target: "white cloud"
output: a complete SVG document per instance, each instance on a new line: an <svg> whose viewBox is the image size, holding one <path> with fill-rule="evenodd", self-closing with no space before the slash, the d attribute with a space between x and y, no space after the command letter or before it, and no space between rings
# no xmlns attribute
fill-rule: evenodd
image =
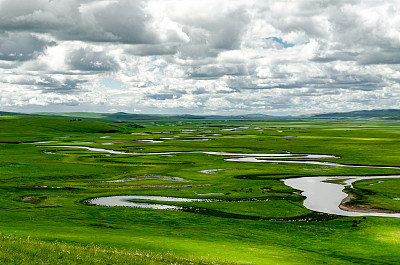
<svg viewBox="0 0 400 265"><path fill-rule="evenodd" d="M54 110L104 110L181 113L237 113L258 112L270 114L297 114L343 110L399 107L400 57L398 51L400 47L400 16L397 11L400 7L396 1L258 1L254 0L210 1L151 0L147 1L109 0L94 1L0 0L0 87L1 105L5 110L24 111L50 108Z"/></svg>

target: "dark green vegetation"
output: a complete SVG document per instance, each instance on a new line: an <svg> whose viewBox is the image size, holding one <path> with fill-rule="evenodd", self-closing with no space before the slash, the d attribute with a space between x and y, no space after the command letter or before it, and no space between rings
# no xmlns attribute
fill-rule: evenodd
<svg viewBox="0 0 400 265"><path fill-rule="evenodd" d="M398 109L384 109L382 110L368 110L356 111L339 113L330 113L313 115L312 117L317 118L370 118L391 119L397 119L397 121L400 117L400 110Z"/></svg>
<svg viewBox="0 0 400 265"><path fill-rule="evenodd" d="M94 253L93 244L102 249L118 249L122 256L116 256L109 262L124 264L128 251L134 249L156 253L152 259L158 263L165 253L173 253L176 259L168 262L189 263L182 258L195 258L195 265L201 256L205 261L220 260L228 262L260 264L397 264L399 259L400 219L369 217L353 228L353 218L315 213L301 206L303 198L279 179L301 176L391 175L400 174L399 169L357 168L302 164L234 162L224 161L228 156L184 152L189 151L219 151L239 153L294 153L327 154L341 157L317 160L352 165L400 166L400 122L393 120L382 121L370 120L331 120L238 118L226 119L189 117L169 119L162 117L114 122L95 122L95 117L35 118L31 117L3 116L0 121L0 233L38 240L33 242L16 239L1 244L11 245L14 241L33 249L41 242L45 248L57 248L58 254L63 248L76 247L78 253ZM183 211L152 210L123 207L103 207L87 205L86 199L113 195L153 195L222 200L211 202L161 202L165 204L183 206ZM399 210L398 201L400 180L390 179L375 185L368 185L379 180L366 180L355 183L356 191L369 192L360 202L365 207ZM113 154L61 147L65 145L81 145L136 153L157 152L182 152L174 154L142 155ZM0 255L0 263L10 262L5 255ZM155 140L164 141L153 143L139 140ZM49 143L32 143L37 141L56 141ZM52 264L55 253L46 264ZM47 254L39 254L44 260Z"/></svg>

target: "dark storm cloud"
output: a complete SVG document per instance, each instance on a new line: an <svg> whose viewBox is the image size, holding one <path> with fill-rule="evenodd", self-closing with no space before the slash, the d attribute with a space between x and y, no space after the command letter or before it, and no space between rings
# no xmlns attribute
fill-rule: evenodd
<svg viewBox="0 0 400 265"><path fill-rule="evenodd" d="M49 42L39 38L31 34L21 33L15 34L6 34L0 38L0 60L11 61L27 61L35 58L40 55L44 53L47 47L55 45L55 42Z"/></svg>
<svg viewBox="0 0 400 265"><path fill-rule="evenodd" d="M61 93L65 94L78 92L80 89L80 84L84 83L87 81L85 80L79 80L67 79L64 81L60 81L50 77L44 77L39 81L35 82L36 87L45 92Z"/></svg>
<svg viewBox="0 0 400 265"><path fill-rule="evenodd" d="M80 22L78 1L55 1L51 2L46 0L31 0L27 1L23 0L2 0L0 3L0 30L13 31L27 31L43 33L52 31L57 32L64 32L73 28L75 24Z"/></svg>
<svg viewBox="0 0 400 265"><path fill-rule="evenodd" d="M0 30L9 31L27 31L43 33L48 33L60 40L76 40L100 42L113 42L135 44L139 44L160 43L160 39L155 28L152 25L152 15L145 11L145 1L134 1L124 0L108 3L97 1L76 1L78 0L64 1L32 0L27 1L19 0L5 0L0 3ZM179 38L172 33L168 36L173 40L179 40Z"/></svg>
<svg viewBox="0 0 400 265"><path fill-rule="evenodd" d="M115 59L105 53L101 52L97 52L92 50L88 48L82 48L80 49L71 51L67 57L66 62L71 65L73 69L77 70L86 71L109 71L118 70L119 66Z"/></svg>

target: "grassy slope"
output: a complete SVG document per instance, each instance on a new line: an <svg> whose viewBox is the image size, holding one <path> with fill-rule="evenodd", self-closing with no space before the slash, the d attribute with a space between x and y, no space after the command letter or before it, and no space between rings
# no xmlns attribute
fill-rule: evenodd
<svg viewBox="0 0 400 265"><path fill-rule="evenodd" d="M50 241L58 240L86 245L91 243L121 249L137 248L158 253L172 252L180 256L189 256L257 264L307 264L311 263L350 264L364 264L395 263L399 259L398 244L400 236L396 231L399 219L383 218L370 218L356 228L351 227L352 218L334 217L327 221L303 222L271 221L276 220L297 220L305 217L320 220L323 216L314 215L302 206L300 197L277 179L287 177L313 175L366 175L399 174L398 170L329 167L312 165L246 163L224 162L223 157L200 154L180 154L173 156L135 156L117 155L107 156L82 150L2 143L0 157L0 231L6 234L13 234ZM65 145L65 141L87 141L90 146L137 152L212 150L236 152L281 152L334 154L342 158L328 160L333 162L378 165L400 165L398 133L399 124L395 122L373 123L322 121L301 121L251 122L256 129L242 129L234 131L220 131L220 129L250 125L242 121L204 121L177 125L161 120L146 124L146 128L130 128L121 124L86 122L71 122L67 120L35 118L0 118L0 142L52 140L59 136L63 142L53 144ZM194 206L204 210L198 213L124 208L93 207L82 204L83 200L91 197L124 194L161 195L200 198L221 198L227 201L220 203L180 203L181 206ZM159 175L186 178L191 182L173 182L145 178L123 183L106 183L101 181L144 176ZM208 137L214 141L187 141L171 140L156 144L136 142L141 139L155 139L172 136L188 139ZM195 185L210 184L210 186L175 188L146 188L139 185L184 185L189 183ZM99 132L117 130L148 134L105 134ZM212 174L199 173L205 169L225 169ZM207 193L232 193L225 195L198 196ZM241 201L256 198L269 201ZM294 138L278 138L283 135L298 136ZM23 197L32 197L30 201L22 201ZM54 151L54 156L42 151ZM195 129L203 132L185 131ZM113 145L102 145L112 141ZM78 145L82 143L66 143Z"/></svg>
<svg viewBox="0 0 400 265"><path fill-rule="evenodd" d="M330 113L313 115L313 117L322 118L383 118L398 117L400 114L400 110L398 109L381 109L379 110L365 110L348 112L336 113Z"/></svg>
<svg viewBox="0 0 400 265"><path fill-rule="evenodd" d="M0 142L13 142L43 140L54 137L59 136L68 136L72 134L100 133L114 130L117 131L125 131L127 126L113 123L102 123L90 121L72 121L68 119L50 118L7 116L0 116Z"/></svg>
<svg viewBox="0 0 400 265"><path fill-rule="evenodd" d="M74 244L58 242L48 242L26 238L20 238L13 236L0 235L0 260L2 264L77 264L86 265L125 264L139 265L154 264L191 264L195 265L206 264L216 264L210 261L199 259L184 259L170 253L159 254L134 250L129 251L112 248L107 248L94 245L83 246L78 244ZM220 265L225 263L218 262Z"/></svg>

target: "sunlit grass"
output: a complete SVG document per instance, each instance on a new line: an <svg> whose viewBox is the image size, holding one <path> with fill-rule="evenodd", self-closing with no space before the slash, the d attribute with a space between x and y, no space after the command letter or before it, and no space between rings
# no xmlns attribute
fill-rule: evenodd
<svg viewBox="0 0 400 265"><path fill-rule="evenodd" d="M327 154L339 157L319 160L345 164L400 166L399 123L394 121L381 123L365 121L288 120L248 121L233 120L169 121L160 118L137 122L145 128L132 127L124 123L64 120L49 118L0 118L0 232L16 236L3 236L1 240L0 263L9 264L154 264L162 263L197 264L220 261L257 264L373 264L382 263L395 264L400 258L398 250L398 234L395 229L399 219L370 217L354 228L352 218L315 214L302 206L303 197L284 184L281 179L304 176L322 176L392 175L400 173L399 169L351 168L319 165L271 163L241 163L224 161L228 157L198 153L184 153L192 151L221 151L239 153L270 153ZM116 207L87 206L86 199L113 195L153 195L220 200L215 202L165 203L187 207L182 211L167 211ZM356 188L372 191L362 202L374 207L379 203L392 210L397 210L398 180L390 180L371 186L366 182L355 182ZM170 155L114 155L86 150L58 147L62 145L81 145L130 152L184 152ZM210 138L210 141L183 141L166 139L161 143L147 143L136 140L177 137L184 138ZM49 147L43 147L50 144L18 144L19 142L58 140ZM142 177L151 175L169 177L164 179ZM105 182L131 178L136 179L125 182ZM185 181L171 181L170 178L180 178ZM209 174L201 171L219 169ZM102 145L109 142L113 145Z"/></svg>
<svg viewBox="0 0 400 265"><path fill-rule="evenodd" d="M97 246L93 244L86 246L78 244L72 244L60 242L49 242L37 240L29 238L22 238L11 235L0 235L0 264L16 264L20 265L27 264L75 264L90 265L97 264L101 265L106 264L133 264L137 265L154 264L191 264L195 265L208 264L229 264L224 262L208 261L206 259L196 258L191 259L179 257L171 253L164 253L164 254L148 252L137 250L123 250L115 248L109 248Z"/></svg>

